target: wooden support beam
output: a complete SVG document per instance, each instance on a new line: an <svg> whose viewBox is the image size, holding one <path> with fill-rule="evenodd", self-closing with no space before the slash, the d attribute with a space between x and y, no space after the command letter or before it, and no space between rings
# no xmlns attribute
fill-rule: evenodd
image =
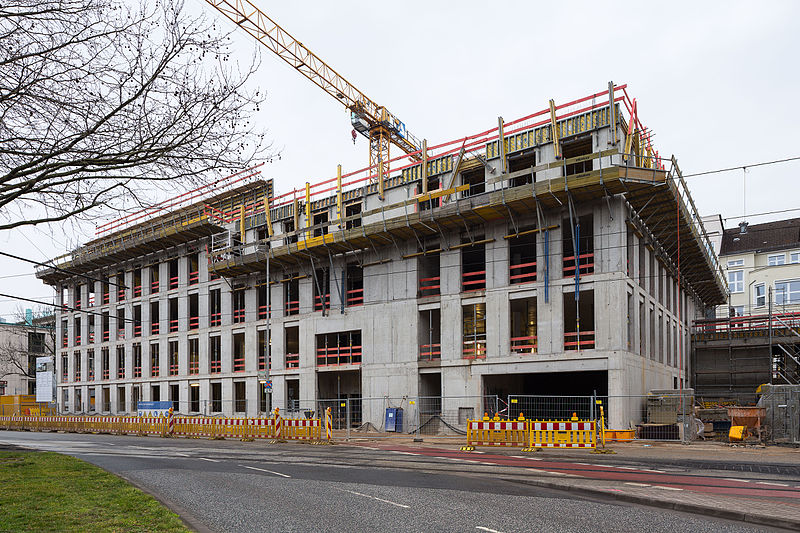
<svg viewBox="0 0 800 533"><path fill-rule="evenodd" d="M498 130L499 134L498 143L501 162L501 173L504 174L507 172L507 159L506 157L507 153L505 140L504 133L504 122L501 116L498 119Z"/></svg>
<svg viewBox="0 0 800 533"><path fill-rule="evenodd" d="M427 140L423 138L422 145L422 158L421 169L420 173L422 181L422 193L424 194L428 192L428 170L427 166L428 162L427 145Z"/></svg>
<svg viewBox="0 0 800 533"><path fill-rule="evenodd" d="M547 230L551 230L555 229L559 227L559 225L553 225L543 228L538 228L524 231L513 234L506 235L502 238L506 239L510 239L531 234L539 233L539 232Z"/></svg>
<svg viewBox="0 0 800 533"><path fill-rule="evenodd" d="M560 159L562 155L561 152L558 134L558 129L556 115L556 111L555 104L552 98L549 103L550 108L551 126L552 139L554 148L554 154L556 159Z"/></svg>
<svg viewBox="0 0 800 533"><path fill-rule="evenodd" d="M245 241L245 206L241 204L240 209L240 238L242 243L246 242Z"/></svg>
<svg viewBox="0 0 800 533"><path fill-rule="evenodd" d="M337 167L337 214L338 214L337 218L341 226L342 219L344 214L343 210L342 197L342 167L340 163Z"/></svg>
<svg viewBox="0 0 800 533"><path fill-rule="evenodd" d="M310 189L310 183L306 181L305 188L305 227L308 227L312 225L311 212ZM310 236L310 231L307 235Z"/></svg>
<svg viewBox="0 0 800 533"><path fill-rule="evenodd" d="M448 250L453 250L472 246L477 245L495 242L494 238L490 239L485 239L472 242L459 244L450 246Z"/></svg>
<svg viewBox="0 0 800 533"><path fill-rule="evenodd" d="M269 202L269 197L265 196L263 201L264 205L265 214L265 218L269 237L272 237L274 232L271 218Z"/></svg>

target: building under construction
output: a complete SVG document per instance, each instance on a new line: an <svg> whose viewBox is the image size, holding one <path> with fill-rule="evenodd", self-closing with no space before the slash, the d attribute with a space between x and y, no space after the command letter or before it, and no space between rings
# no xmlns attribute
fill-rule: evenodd
<svg viewBox="0 0 800 533"><path fill-rule="evenodd" d="M129 412L139 400L173 400L180 411L250 415L322 399L431 396L443 398L492 394L625 395L686 386L690 322L726 299L726 283L674 158L659 158L623 84L510 121L499 120L493 129L404 155L387 162L275 196L271 182L237 176L228 180L237 186L211 197L186 194L187 203L158 216L148 213L124 218L101 229L101 236L37 272L42 281L55 287L62 300L57 320L59 404L68 411ZM633 417L621 402L610 414L626 424ZM271 381L271 392L259 382Z"/></svg>

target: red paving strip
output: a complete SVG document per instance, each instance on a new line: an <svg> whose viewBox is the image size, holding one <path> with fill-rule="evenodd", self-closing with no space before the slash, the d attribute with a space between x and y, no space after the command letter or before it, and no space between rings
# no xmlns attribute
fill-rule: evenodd
<svg viewBox="0 0 800 533"><path fill-rule="evenodd" d="M477 463L491 463L500 466L512 466L533 468L539 470L571 475L594 480L644 483L657 487L666 487L712 494L768 498L781 498L796 499L800 507L800 489L794 487L760 486L752 482L723 479L712 477L666 473L659 473L620 467L601 465L580 464L562 461L547 461L536 458L526 458L520 459L503 455L484 453L476 456L468 452L461 452L445 449L409 447L380 444L378 448L384 450L406 452L429 457L454 458Z"/></svg>

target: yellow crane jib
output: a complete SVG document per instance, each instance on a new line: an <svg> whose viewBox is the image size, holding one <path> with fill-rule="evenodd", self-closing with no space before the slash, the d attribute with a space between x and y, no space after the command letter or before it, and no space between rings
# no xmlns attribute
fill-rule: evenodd
<svg viewBox="0 0 800 533"><path fill-rule="evenodd" d="M345 106L351 113L351 123L354 129L370 139L370 166L378 170L381 175L388 170L389 155L388 150L389 144L393 144L415 159L419 159L420 141L406 129L405 124L383 106L379 106L274 21L249 0L205 0L213 7L273 52L299 72Z"/></svg>

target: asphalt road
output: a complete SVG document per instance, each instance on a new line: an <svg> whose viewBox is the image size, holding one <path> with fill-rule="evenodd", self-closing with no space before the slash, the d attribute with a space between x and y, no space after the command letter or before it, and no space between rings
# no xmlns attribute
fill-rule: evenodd
<svg viewBox="0 0 800 533"><path fill-rule="evenodd" d="M348 446L320 446L219 441L0 431L0 443L65 453L76 456L122 476L152 494L174 509L193 527L201 531L358 531L405 532L409 531L512 532L634 531L661 532L738 532L767 530L756 526L629 504L533 486L501 474L511 467L490 461L470 462L440 454L419 455L408 451Z"/></svg>

